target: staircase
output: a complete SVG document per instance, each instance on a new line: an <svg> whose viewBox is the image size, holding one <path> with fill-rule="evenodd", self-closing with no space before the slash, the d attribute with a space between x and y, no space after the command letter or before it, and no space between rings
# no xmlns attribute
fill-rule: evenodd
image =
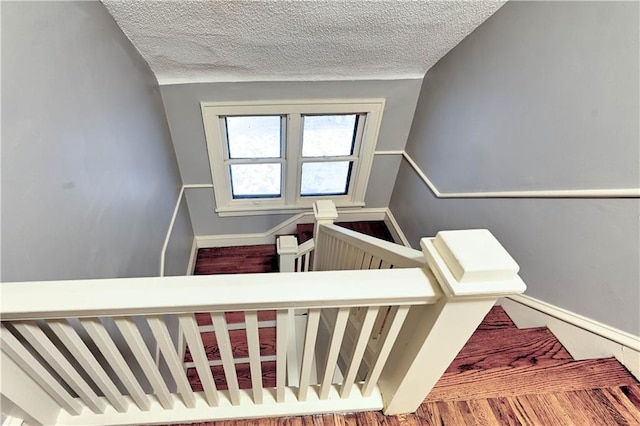
<svg viewBox="0 0 640 426"><path fill-rule="evenodd" d="M278 261L275 244L229 247L203 248L198 251L194 275L232 274L241 273L256 273L279 272ZM359 221L357 222L337 222L338 226L387 241L394 242L391 234L383 221ZM298 224L295 236L300 245L313 237L314 224Z"/></svg>
<svg viewBox="0 0 640 426"><path fill-rule="evenodd" d="M20 283L1 283L1 360L0 393L13 423L95 426L180 423L253 418L252 423L274 423L264 417L290 416L283 423L416 424L460 425L465 424L639 424L639 384L613 359L574 361L546 329L518 330L495 304L498 299L523 292L527 287L518 275L518 266L488 230L444 231L432 238L421 238L422 252L335 225L338 213L331 200L319 200L314 205L315 224L313 238L301 244L292 236L277 239L280 273L237 273L274 270L273 246L260 248L258 254L245 247L234 247L235 259L222 259L222 269L199 265L199 276ZM344 415L320 413L361 413Z"/></svg>
<svg viewBox="0 0 640 426"><path fill-rule="evenodd" d="M501 307L494 307L489 313L414 414L386 416L379 412L321 415L253 420L251 424L325 424L480 425L631 425L640 424L640 384L615 358L596 359L576 361L547 328L518 329ZM264 386L272 386L275 364L269 357L275 350L275 329L266 328L260 332L261 354L266 355L263 362ZM383 223L357 222L353 223L335 223L341 227L391 241L391 236ZM203 333L203 340L214 364L219 357L213 333ZM238 363L236 367L241 388L251 388L248 364ZM273 264L273 247L255 246L253 256L264 255L262 264ZM313 237L313 224L298 226L297 241L302 244ZM234 351L234 358L246 358L246 338L243 331L238 331L238 345ZM224 387L224 373L221 366L211 368L217 383L219 378ZM245 262L237 272L252 271L252 262ZM275 313L261 312L265 320L275 319ZM229 249L250 252L248 247ZM198 391L197 374L192 388ZM201 426L215 423L197 423Z"/></svg>

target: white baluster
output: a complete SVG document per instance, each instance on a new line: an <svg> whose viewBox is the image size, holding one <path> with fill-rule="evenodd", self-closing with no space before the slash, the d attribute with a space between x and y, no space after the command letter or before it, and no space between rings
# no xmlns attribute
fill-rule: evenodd
<svg viewBox="0 0 640 426"><path fill-rule="evenodd" d="M135 377L128 364L119 351L108 333L98 318L89 318L85 319L79 319L82 325L125 387L129 392L131 397L142 411L147 411L151 408L149 399Z"/></svg>
<svg viewBox="0 0 640 426"><path fill-rule="evenodd" d="M259 336L257 312L255 311L246 311L245 314L246 330L248 349L250 361L250 366L252 385L254 404L263 404L263 398L262 371L261 365L260 354Z"/></svg>
<svg viewBox="0 0 640 426"><path fill-rule="evenodd" d="M210 406L218 406L219 402L219 396L212 375L203 343L194 314L179 314L179 320L180 326L188 347L205 394L205 398Z"/></svg>
<svg viewBox="0 0 640 426"><path fill-rule="evenodd" d="M178 391L182 396L185 405L189 408L195 407L195 401L194 394L188 381L183 367L182 360L178 358L178 354L162 317L158 316L150 316L146 318L149 326L154 336L171 374L176 384Z"/></svg>
<svg viewBox="0 0 640 426"><path fill-rule="evenodd" d="M117 411L122 413L126 411L129 405L115 385L76 332L71 325L64 320L48 320L48 325L91 378L94 382L102 391L112 405Z"/></svg>
<svg viewBox="0 0 640 426"><path fill-rule="evenodd" d="M103 413L106 407L105 402L101 400L75 369L58 349L48 338L40 328L33 322L12 323L15 328L33 347L66 382L79 396L88 407L96 413Z"/></svg>
<svg viewBox="0 0 640 426"><path fill-rule="evenodd" d="M173 400L170 394L169 390L150 353L137 327L131 318L124 317L114 318L114 321L127 343L147 378L163 408L168 409L173 408Z"/></svg>
<svg viewBox="0 0 640 426"><path fill-rule="evenodd" d="M324 374L321 380L321 386L319 396L321 400L327 399L337 364L337 362L350 311L350 308L339 308L337 315L335 324L328 350L326 360L327 358Z"/></svg>
<svg viewBox="0 0 640 426"><path fill-rule="evenodd" d="M308 310L307 323L303 353L298 396L298 401L304 401L306 400L310 384L312 366L315 354L315 349L321 310L317 308Z"/></svg>
<svg viewBox="0 0 640 426"><path fill-rule="evenodd" d="M215 334L224 370L230 398L233 405L240 405L240 394L236 370L225 316L223 312L213 312L211 316L215 330Z"/></svg>
<svg viewBox="0 0 640 426"><path fill-rule="evenodd" d="M289 321L293 321L293 311L285 310L277 310L276 341L276 398L277 402L284 402L287 373L288 349L289 333L295 333L295 328L288 329ZM292 346L295 352L295 340ZM297 362L294 371L297 371Z"/></svg>
<svg viewBox="0 0 640 426"><path fill-rule="evenodd" d="M3 325L0 334L2 351L6 354L39 385L64 409L72 414L77 415L82 411L83 406L66 391L58 382Z"/></svg>

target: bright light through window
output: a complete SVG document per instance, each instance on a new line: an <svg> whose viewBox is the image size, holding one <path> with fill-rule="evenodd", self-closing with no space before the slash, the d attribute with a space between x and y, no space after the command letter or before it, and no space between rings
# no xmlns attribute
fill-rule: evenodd
<svg viewBox="0 0 640 426"><path fill-rule="evenodd" d="M347 161L339 162L321 162L303 163L302 168L301 196L307 196L336 195L342 195L347 193L351 163Z"/></svg>
<svg viewBox="0 0 640 426"><path fill-rule="evenodd" d="M268 198L279 197L281 193L281 164L234 164L230 166L233 198Z"/></svg>
<svg viewBox="0 0 640 426"><path fill-rule="evenodd" d="M303 127L303 146L302 153L303 157L346 156L353 154L354 138L357 126L357 115L353 114L348 115L333 115L311 116L304 116Z"/></svg>
<svg viewBox="0 0 640 426"><path fill-rule="evenodd" d="M242 116L240 117L226 117L227 142L228 142L229 157L233 159L264 158L277 158L281 156L281 116Z"/></svg>

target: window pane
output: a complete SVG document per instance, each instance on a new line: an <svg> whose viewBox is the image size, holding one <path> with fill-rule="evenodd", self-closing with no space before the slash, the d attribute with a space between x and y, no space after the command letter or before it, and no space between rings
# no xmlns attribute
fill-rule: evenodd
<svg viewBox="0 0 640 426"><path fill-rule="evenodd" d="M268 198L279 197L281 192L281 164L235 164L230 166L233 198Z"/></svg>
<svg viewBox="0 0 640 426"><path fill-rule="evenodd" d="M356 129L357 117L356 113L348 115L304 116L303 129L303 146L302 153L303 157L344 156L351 155L353 151L354 134Z"/></svg>
<svg viewBox="0 0 640 426"><path fill-rule="evenodd" d="M302 164L301 196L327 195L341 195L346 194L350 175L352 162L344 161L339 162L315 162Z"/></svg>
<svg viewBox="0 0 640 426"><path fill-rule="evenodd" d="M244 116L242 117L225 117L229 154L230 158L277 158L281 156L281 116Z"/></svg>

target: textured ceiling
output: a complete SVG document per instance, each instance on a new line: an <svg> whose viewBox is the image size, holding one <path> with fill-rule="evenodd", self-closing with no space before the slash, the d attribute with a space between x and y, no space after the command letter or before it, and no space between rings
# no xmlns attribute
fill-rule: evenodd
<svg viewBox="0 0 640 426"><path fill-rule="evenodd" d="M160 84L226 81L382 79L419 78L445 54L498 9L505 1L423 1L318 0L314 1L288 0L239 1L233 0L135 1L103 0L107 8L128 37L150 65Z"/></svg>

